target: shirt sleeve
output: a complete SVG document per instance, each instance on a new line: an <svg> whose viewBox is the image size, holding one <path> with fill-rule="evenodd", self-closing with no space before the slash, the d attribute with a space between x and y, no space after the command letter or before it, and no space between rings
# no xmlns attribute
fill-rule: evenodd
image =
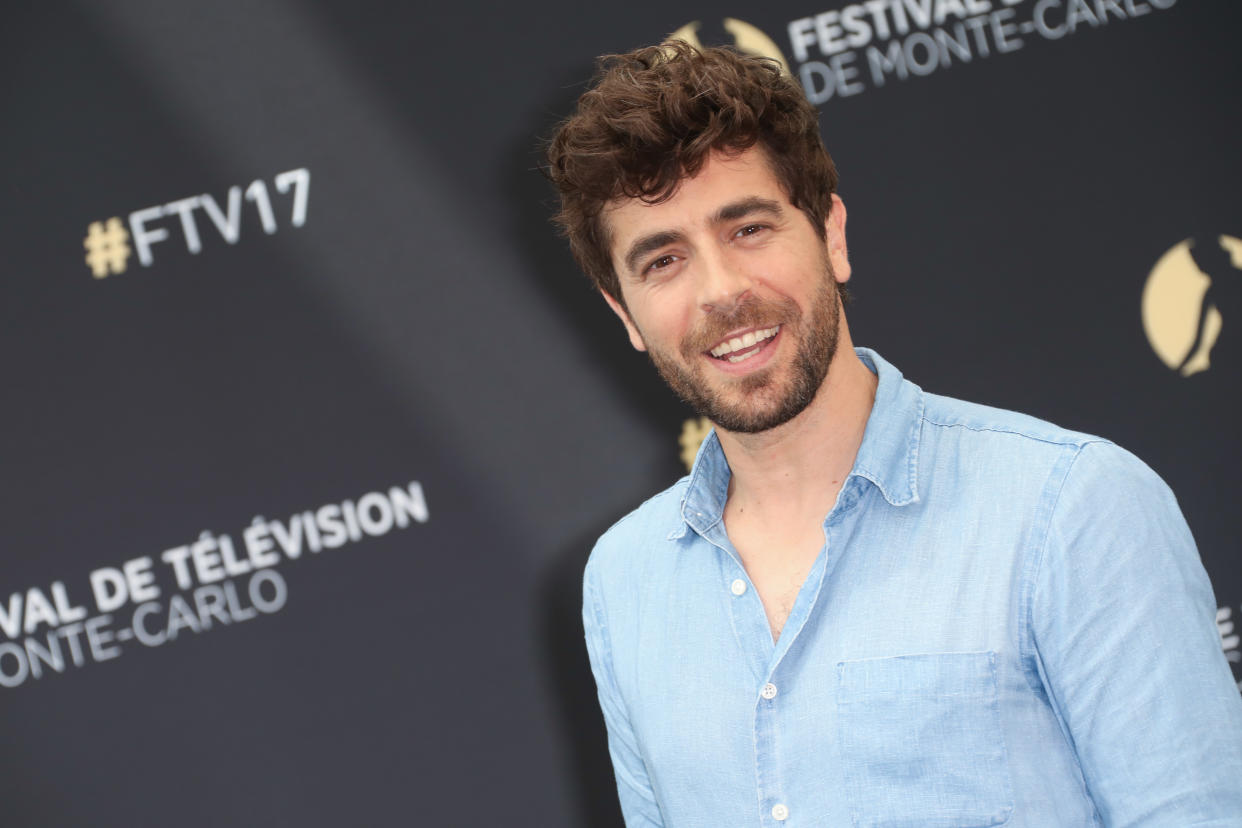
<svg viewBox="0 0 1242 828"><path fill-rule="evenodd" d="M1170 489L1141 460L1108 442L1083 446L1066 473L1052 512L1030 606L1039 671L1054 707L1077 754L1088 790L1106 826L1239 825L1242 818L1242 700L1222 650L1213 594L1189 530Z"/></svg>
<svg viewBox="0 0 1242 828"><path fill-rule="evenodd" d="M583 622L590 664L596 681L600 704L608 731L609 750L616 778L621 809L628 828L662 828L664 823L649 780L646 767L630 724L628 713L614 678L608 626L600 602L591 567L588 565L584 578Z"/></svg>

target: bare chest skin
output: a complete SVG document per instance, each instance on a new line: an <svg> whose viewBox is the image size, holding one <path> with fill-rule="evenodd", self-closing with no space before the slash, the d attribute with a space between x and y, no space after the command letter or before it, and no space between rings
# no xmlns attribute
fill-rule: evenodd
<svg viewBox="0 0 1242 828"><path fill-rule="evenodd" d="M726 531L762 601L774 642L778 640L802 586L824 543L823 529L818 521L782 521L762 518L757 514L728 503L725 510Z"/></svg>

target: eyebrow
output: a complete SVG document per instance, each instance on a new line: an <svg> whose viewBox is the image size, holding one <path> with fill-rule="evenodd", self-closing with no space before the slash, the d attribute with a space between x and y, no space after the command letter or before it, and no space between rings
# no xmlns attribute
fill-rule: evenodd
<svg viewBox="0 0 1242 828"><path fill-rule="evenodd" d="M758 213L765 213L779 218L784 214L779 202L755 196L745 198L723 206L711 217L710 222L716 224L737 220ZM627 271L633 272L641 260L651 253L667 245L683 241L685 237L681 231L667 230L656 232L639 238L630 247L624 259Z"/></svg>
<svg viewBox="0 0 1242 828"><path fill-rule="evenodd" d="M712 218L712 223L717 224L732 221L758 213L764 213L779 217L783 215L781 205L776 201L759 197L748 197L721 207Z"/></svg>
<svg viewBox="0 0 1242 828"><path fill-rule="evenodd" d="M632 273L638 265L639 261L651 253L667 245L673 244L684 240L685 236L679 231L659 231L637 239L630 247L625 258L626 270Z"/></svg>

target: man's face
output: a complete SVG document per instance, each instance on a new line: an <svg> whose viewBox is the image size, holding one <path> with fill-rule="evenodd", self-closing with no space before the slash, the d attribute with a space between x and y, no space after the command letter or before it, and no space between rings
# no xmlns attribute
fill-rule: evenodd
<svg viewBox="0 0 1242 828"><path fill-rule="evenodd" d="M635 348L648 351L661 376L683 400L724 430L751 434L781 425L799 414L812 401L835 355L841 321L837 285L850 277L844 237L845 208L837 198L826 224L827 241L821 240L803 213L791 204L758 148L734 155L714 153L696 177L683 180L673 198L654 206L633 198L613 204L604 215L613 238L612 257L626 306L604 295L625 324Z"/></svg>

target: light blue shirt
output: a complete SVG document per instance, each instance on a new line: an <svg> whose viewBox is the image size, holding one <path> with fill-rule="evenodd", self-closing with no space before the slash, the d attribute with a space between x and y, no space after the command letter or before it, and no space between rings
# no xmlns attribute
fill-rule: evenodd
<svg viewBox="0 0 1242 828"><path fill-rule="evenodd" d="M853 470L824 522L825 543L775 644L761 603L721 521L731 471L714 434L708 437L689 476L641 506L600 538L585 571L584 622L623 810L628 826L808 828L812 826L937 826L1242 825L1242 702L1221 649L1213 592L1171 491L1143 462L1106 440L1072 432L1029 417L924 393L871 350L857 352L879 378L875 402Z"/></svg>

